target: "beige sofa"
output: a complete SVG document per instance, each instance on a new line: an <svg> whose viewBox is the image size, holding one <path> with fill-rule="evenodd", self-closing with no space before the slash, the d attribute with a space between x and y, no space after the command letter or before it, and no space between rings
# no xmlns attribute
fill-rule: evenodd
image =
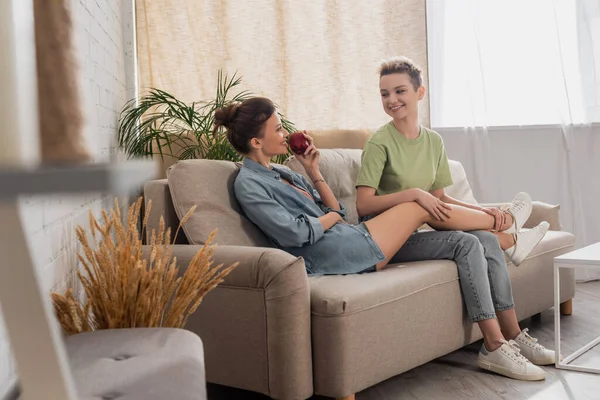
<svg viewBox="0 0 600 400"><path fill-rule="evenodd" d="M185 266L212 230L219 227L214 258L216 263L241 262L221 285L208 294L186 327L201 337L205 346L206 378L209 382L260 392L277 399L305 399L315 394L338 398L352 398L354 393L448 353L481 338L478 328L468 322L461 297L456 266L452 261L431 261L392 265L381 272L358 275L307 277L302 259L271 247L269 242L256 227L242 216L231 188L240 165L227 162L203 160L182 161L169 169L168 179L148 182L145 187L145 199L153 201L148 231L157 227L159 214L164 215L168 226L175 229L180 218L194 204L199 208L184 226L174 252L181 266ZM553 306L553 258L573 249L574 236L560 230L558 215L559 207L537 202L526 226L533 226L543 219L550 222L552 229L520 267L509 266L519 318L524 319ZM356 219L353 184L360 165L360 149L322 149L321 170L335 194L349 210L351 218ZM355 131L342 133L333 131L323 134L313 133L318 147L342 147L349 142L360 148L369 132ZM455 183L447 192L466 201L475 201L461 165L452 161L452 172ZM561 301L568 305L575 292L574 278L571 270L562 270ZM297 160L287 163L293 169L298 170Z"/></svg>

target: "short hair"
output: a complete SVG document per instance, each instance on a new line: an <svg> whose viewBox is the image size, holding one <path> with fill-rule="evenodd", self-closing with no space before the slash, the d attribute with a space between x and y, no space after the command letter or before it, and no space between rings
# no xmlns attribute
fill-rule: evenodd
<svg viewBox="0 0 600 400"><path fill-rule="evenodd" d="M386 75L397 73L405 73L409 75L411 82L416 90L423 85L422 69L409 58L402 56L395 56L384 60L380 63L379 70L380 78Z"/></svg>

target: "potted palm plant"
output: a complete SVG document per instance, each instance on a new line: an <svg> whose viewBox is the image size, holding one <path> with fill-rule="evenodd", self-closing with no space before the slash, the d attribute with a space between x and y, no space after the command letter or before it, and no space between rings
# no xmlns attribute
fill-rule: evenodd
<svg viewBox="0 0 600 400"><path fill-rule="evenodd" d="M242 91L232 94L233 90L241 84L241 78L235 74L230 78L220 70L215 98L209 101L203 101L187 104L166 91L155 88L150 89L149 92L127 102L120 113L118 128L118 137L119 145L129 157L135 157L160 155L161 159L169 157L179 160L199 158L235 161L239 161L240 157L227 140L225 132L222 128L213 134L214 112L230 102L245 100L253 95L247 91ZM283 128L290 133L295 130L294 125L280 114ZM285 154L276 157L273 161L281 164L290 154Z"/></svg>

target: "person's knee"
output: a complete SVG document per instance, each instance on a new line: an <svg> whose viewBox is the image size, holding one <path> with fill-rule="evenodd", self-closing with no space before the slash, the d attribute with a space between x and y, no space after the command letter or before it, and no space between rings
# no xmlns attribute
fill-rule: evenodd
<svg viewBox="0 0 600 400"><path fill-rule="evenodd" d="M488 248L497 247L500 245L499 242L497 235L491 232L487 231L479 231L476 236L484 247L484 248Z"/></svg>
<svg viewBox="0 0 600 400"><path fill-rule="evenodd" d="M411 214L417 216L419 220L423 222L424 224L428 219L429 215L428 211L424 209L421 205L414 201L409 201L411 202L402 203L396 207L401 207L406 210L409 210Z"/></svg>
<svg viewBox="0 0 600 400"><path fill-rule="evenodd" d="M471 254L476 252L483 254L483 246L479 239L474 235L465 232L460 231L456 232L457 240L459 251L463 251L466 254Z"/></svg>

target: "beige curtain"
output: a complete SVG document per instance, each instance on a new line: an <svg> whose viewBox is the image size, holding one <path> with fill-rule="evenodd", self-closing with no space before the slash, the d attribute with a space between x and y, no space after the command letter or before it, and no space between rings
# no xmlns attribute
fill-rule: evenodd
<svg viewBox="0 0 600 400"><path fill-rule="evenodd" d="M73 164L86 162L91 159L83 138L83 115L77 78L78 67L74 51L72 18L68 0L34 0L36 56L40 134L40 143L42 162L49 164Z"/></svg>
<svg viewBox="0 0 600 400"><path fill-rule="evenodd" d="M381 108L378 86L377 66L380 60L392 55L406 55L422 66L427 83L427 66L425 0L375 0L371 1L329 0L300 1L296 0L137 0L137 33L140 91L153 87L168 91L185 102L208 100L214 96L219 68L232 75L236 70L243 80L243 89L272 98L280 107L282 112L301 129L375 129L390 119ZM421 123L429 127L429 102L427 97L421 103Z"/></svg>

